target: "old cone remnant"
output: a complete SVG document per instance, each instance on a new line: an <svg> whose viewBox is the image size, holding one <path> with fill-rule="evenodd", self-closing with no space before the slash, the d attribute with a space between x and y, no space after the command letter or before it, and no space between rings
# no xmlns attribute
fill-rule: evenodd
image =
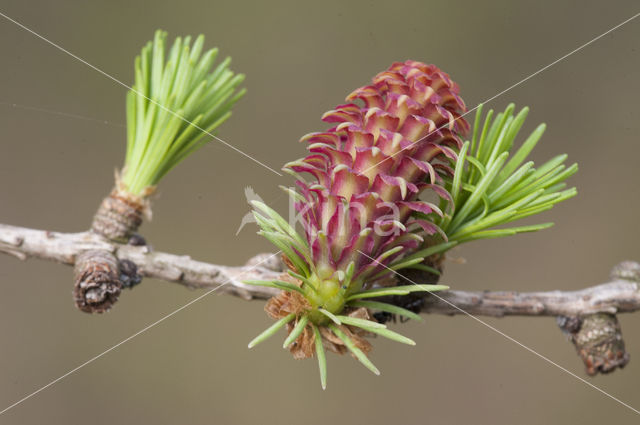
<svg viewBox="0 0 640 425"><path fill-rule="evenodd" d="M76 306L82 311L90 313L102 313L108 311L117 300L120 294L122 286L118 261L112 253L104 250L89 250L82 253L77 256L75 266L75 282L73 295Z"/></svg>

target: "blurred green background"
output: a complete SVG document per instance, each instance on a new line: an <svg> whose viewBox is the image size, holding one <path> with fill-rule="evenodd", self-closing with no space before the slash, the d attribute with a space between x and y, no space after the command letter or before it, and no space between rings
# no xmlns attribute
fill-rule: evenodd
<svg viewBox="0 0 640 425"><path fill-rule="evenodd" d="M212 294L1 416L0 424L61 424L348 423L561 424L638 423L636 414L467 317L427 317L424 323L395 326L418 342L414 348L376 339L372 358L383 374L377 378L348 357L329 356L329 389L322 393L315 361L295 361L280 348L280 337L249 351L245 344L270 323L260 303ZM246 74L248 92L219 134L226 141L275 168L305 153L297 138L308 132L323 130L319 116L395 60L415 59L439 65L460 84L464 99L471 108L638 12L637 0L611 2L541 1L532 2L364 1L285 2L199 1L39 1L2 0L0 10L129 85L132 80L134 56L158 27L169 31L170 36L205 33L208 44L233 57L233 69ZM574 290L605 281L612 266L624 259L640 260L638 214L640 207L637 160L640 153L637 101L640 90L639 18L493 101L490 106L503 109L509 101L532 107L526 130L543 121L550 127L533 156L538 162L563 151L580 164L580 172L572 180L580 194L538 219L557 223L553 229L531 235L469 244L452 252L443 282L459 289ZM113 170L124 162L124 109L126 89L0 17L0 222L61 231L86 230L101 198L112 188ZM111 313L93 317L76 310L71 299L72 269L55 264L0 256L0 410L200 295L176 285L150 280L123 295ZM248 210L242 190L249 185L283 213L287 201L276 186L292 181L274 174L214 141L167 176L154 203L154 219L141 229L155 249L187 254L213 263L240 265L252 255L273 249L249 227L235 236L240 219ZM584 378L582 362L550 318L512 318L488 322ZM634 406L640 408L640 314L620 316L632 360L626 369L587 380ZM72 118L73 113L96 120Z"/></svg>

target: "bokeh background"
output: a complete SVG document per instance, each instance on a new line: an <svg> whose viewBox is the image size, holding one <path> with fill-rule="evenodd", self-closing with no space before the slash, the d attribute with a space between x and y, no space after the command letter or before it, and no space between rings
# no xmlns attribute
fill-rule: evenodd
<svg viewBox="0 0 640 425"><path fill-rule="evenodd" d="M211 295L0 416L0 424L67 424L344 423L561 424L638 423L636 414L467 317L426 317L425 322L396 326L417 341L413 348L377 339L372 358L383 374L377 378L348 357L329 356L329 389L320 390L316 361L295 361L280 348L280 337L249 351L245 343L270 323L260 303ZM127 84L132 81L133 58L158 27L174 35L205 33L208 43L233 56L233 68L246 74L248 93L219 134L226 141L275 168L304 154L299 136L326 128L319 117L393 61L412 59L438 64L459 83L468 106L475 106L638 12L638 1L465 1L267 1L39 1L1 0L1 11ZM443 281L457 289L526 290L576 289L606 281L611 267L625 259L640 260L638 214L640 208L639 169L640 19L628 24L493 101L490 106L503 109L509 102L532 107L526 131L544 120L549 128L533 156L538 162L564 151L581 166L573 181L580 195L539 218L557 223L551 231L471 244L453 251ZM5 19L0 20L0 222L61 231L85 230L98 204L111 188L114 169L124 161L124 88ZM71 297L72 269L57 264L0 256L0 410L200 295L174 284L148 280L124 296L110 313L93 317L75 310ZM252 255L273 249L250 228L234 235L241 218L248 210L242 190L249 185L283 213L288 205L277 185L290 183L214 141L167 176L154 203L154 218L141 229L155 249L187 254L213 263L241 265ZM486 321L586 379L581 362L551 318L511 318ZM632 360L625 370L587 380L634 406L640 408L640 314L619 316Z"/></svg>

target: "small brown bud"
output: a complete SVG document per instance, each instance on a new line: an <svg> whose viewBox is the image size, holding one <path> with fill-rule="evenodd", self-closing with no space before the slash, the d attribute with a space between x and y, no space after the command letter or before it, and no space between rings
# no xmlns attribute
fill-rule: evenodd
<svg viewBox="0 0 640 425"><path fill-rule="evenodd" d="M629 355L626 351L620 325L615 314L597 313L581 318L558 317L558 324L574 345L578 354L582 359L585 365L587 374L594 375L601 373L609 373L618 368L623 368L629 361Z"/></svg>
<svg viewBox="0 0 640 425"><path fill-rule="evenodd" d="M90 313L102 313L109 310L117 300L122 288L122 283L120 279L120 269L116 257L108 251L102 250L91 250L80 253L76 258L75 269L75 282L73 295L76 306L82 311Z"/></svg>
<svg viewBox="0 0 640 425"><path fill-rule="evenodd" d="M123 287L130 288L138 284L142 281L142 275L138 273L137 265L133 262L126 259L124 259L119 261L120 279Z"/></svg>
<svg viewBox="0 0 640 425"><path fill-rule="evenodd" d="M129 238L128 240L128 244L132 246L143 246L147 245L147 243L144 237L137 233L133 233Z"/></svg>
<svg viewBox="0 0 640 425"><path fill-rule="evenodd" d="M621 279L635 282L640 283L640 263L632 261L625 261L616 265L613 269L611 273L611 277L617 279Z"/></svg>

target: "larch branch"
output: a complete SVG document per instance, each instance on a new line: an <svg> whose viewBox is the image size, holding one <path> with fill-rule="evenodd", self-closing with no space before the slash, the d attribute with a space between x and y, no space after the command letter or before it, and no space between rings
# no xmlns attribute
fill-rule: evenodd
<svg viewBox="0 0 640 425"><path fill-rule="evenodd" d="M279 257L272 254L261 254L252 258L244 266L231 266L217 265L194 260L188 256L154 251L147 246L135 246L111 242L91 232L71 233L61 233L0 224L0 252L13 255L21 259L36 258L72 265L79 254L88 250L108 250L120 260L128 260L136 264L141 275L183 285L192 288L210 288L221 287L219 291L249 300L270 298L277 290L244 284L243 280L277 279L282 272L282 265ZM429 296L421 312L449 315L467 313L474 315L501 317L509 315L542 316L584 316L596 313L606 313L613 314L640 310L640 264L633 262L625 262L615 267L611 281L576 291L518 292L463 291L455 290L437 292L444 301Z"/></svg>

